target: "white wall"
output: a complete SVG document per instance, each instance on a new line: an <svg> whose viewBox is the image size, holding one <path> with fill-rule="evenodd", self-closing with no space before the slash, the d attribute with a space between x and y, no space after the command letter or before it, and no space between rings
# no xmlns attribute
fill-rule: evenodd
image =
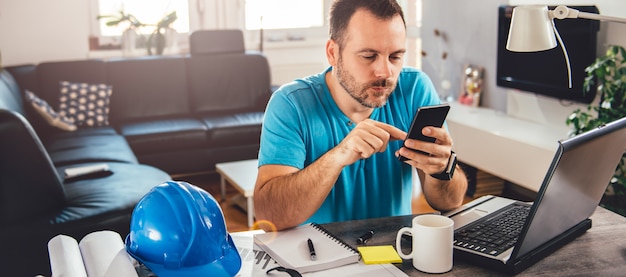
<svg viewBox="0 0 626 277"><path fill-rule="evenodd" d="M431 34L434 27L447 34L447 43L442 46L450 52L448 60L444 65L445 76L452 82L452 91L458 93L461 89L461 72L464 65L470 63L486 67L485 90L481 97L481 105L490 108L507 113L512 116L541 123L564 125L566 118L574 109L585 106L571 103L563 103L555 99L536 95L531 93L497 87L495 78L496 70L497 6L504 4L514 5L531 4L555 5L557 4L584 5L595 4L599 9L601 14L619 17L626 17L626 1L605 0L587 1L568 1L546 0L542 1L528 0L482 0L478 6L474 1L455 1L423 0L422 38L424 51L428 52L435 51L441 47L438 40ZM609 44L626 45L626 24L601 22L601 31L598 35L598 51L601 55ZM433 62L433 57L429 57L423 61L423 68L434 80L437 86L439 82L441 63Z"/></svg>
<svg viewBox="0 0 626 277"><path fill-rule="evenodd" d="M485 83L484 92L481 97L482 105L489 107L505 107L506 97L503 93L498 93L495 84L497 25L497 7L502 4L506 4L507 0L481 0L479 5L474 1L455 1L423 0L423 12L421 34L423 51L428 54L422 59L422 68L432 79L440 94L444 92L440 85L442 80L447 80L452 84L450 92L457 100L461 87L461 73L465 64L472 64L485 67ZM444 35L445 39L434 35L435 28ZM445 51L449 54L443 61L440 54Z"/></svg>
<svg viewBox="0 0 626 277"><path fill-rule="evenodd" d="M0 48L4 65L14 65L26 63L35 63L45 60L53 60L81 59L87 57L89 29L88 19L88 1L82 0L59 0L55 1L35 0L0 0Z"/></svg>

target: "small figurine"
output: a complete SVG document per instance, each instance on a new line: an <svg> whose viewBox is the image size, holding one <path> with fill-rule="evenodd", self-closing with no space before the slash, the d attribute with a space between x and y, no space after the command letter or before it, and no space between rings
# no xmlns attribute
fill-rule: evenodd
<svg viewBox="0 0 626 277"><path fill-rule="evenodd" d="M463 90L459 98L459 102L463 104L475 107L479 105L480 98L483 88L484 68L472 65L467 65L465 68L463 80Z"/></svg>

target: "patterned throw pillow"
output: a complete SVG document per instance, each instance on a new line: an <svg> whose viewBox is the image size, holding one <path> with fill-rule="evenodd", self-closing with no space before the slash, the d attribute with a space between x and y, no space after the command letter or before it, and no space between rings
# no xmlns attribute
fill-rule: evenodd
<svg viewBox="0 0 626 277"><path fill-rule="evenodd" d="M25 94L25 99L33 106L34 110L38 112L50 125L66 131L74 131L78 128L74 123L73 119L68 118L59 114L53 110L47 102L37 96L32 92L26 89Z"/></svg>
<svg viewBox="0 0 626 277"><path fill-rule="evenodd" d="M75 83L64 81L60 81L60 96L59 113L73 119L75 123L78 127L96 127L109 125L108 118L110 97L112 93L112 89L111 85L101 84Z"/></svg>

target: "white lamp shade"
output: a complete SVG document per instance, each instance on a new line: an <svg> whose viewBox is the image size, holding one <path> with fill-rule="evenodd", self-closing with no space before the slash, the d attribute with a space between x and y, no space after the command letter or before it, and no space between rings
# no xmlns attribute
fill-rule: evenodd
<svg viewBox="0 0 626 277"><path fill-rule="evenodd" d="M516 6L513 10L510 28L506 48L511 51L518 52L533 52L551 49L557 45L553 28L553 23L548 14L548 10L547 6L529 5L531 6Z"/></svg>

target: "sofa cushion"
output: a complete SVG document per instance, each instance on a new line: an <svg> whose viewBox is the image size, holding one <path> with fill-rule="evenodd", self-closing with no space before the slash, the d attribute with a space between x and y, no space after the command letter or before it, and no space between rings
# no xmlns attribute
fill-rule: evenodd
<svg viewBox="0 0 626 277"><path fill-rule="evenodd" d="M192 32L189 39L190 47L190 54L193 56L213 54L236 53L244 53L245 49L244 45L243 32L238 29L232 29L228 30L223 29L219 30L200 30Z"/></svg>
<svg viewBox="0 0 626 277"><path fill-rule="evenodd" d="M106 68L106 62L99 60L78 60L74 61L44 62L37 65L36 74L39 87L35 90L40 98L44 99L53 107L58 107L59 103L59 82L64 81L80 83L92 83L94 84L107 83Z"/></svg>
<svg viewBox="0 0 626 277"><path fill-rule="evenodd" d="M80 163L103 161L131 163L138 163L137 159L124 137L117 135L86 135L82 136L59 136L52 140L46 142L46 147L53 162L57 166Z"/></svg>
<svg viewBox="0 0 626 277"><path fill-rule="evenodd" d="M71 118L78 127L92 127L107 126L109 123L108 119L109 109L109 102L112 92L112 86L104 84L74 83L62 81L60 83L59 109L60 114Z"/></svg>
<svg viewBox="0 0 626 277"><path fill-rule="evenodd" d="M77 127L74 123L74 119L69 118L66 116L59 114L44 100L36 96L32 91L26 90L25 93L25 98L26 102L30 103L35 111L49 124L62 130L67 131L73 131L77 129Z"/></svg>
<svg viewBox="0 0 626 277"><path fill-rule="evenodd" d="M210 55L193 57L188 60L188 70L190 90L190 101L194 112L201 114L243 111L264 111L267 102L271 94L269 66L265 56L253 54L240 55Z"/></svg>
<svg viewBox="0 0 626 277"><path fill-rule="evenodd" d="M113 60L107 62L107 72L109 79L107 83L113 86L115 92L111 99L111 109L110 116L111 124L116 126L139 119L149 119L163 117L190 116L187 77L184 57L158 57L150 56L140 58Z"/></svg>
<svg viewBox="0 0 626 277"><path fill-rule="evenodd" d="M110 176L77 181L64 184L67 201L66 207L65 207L49 221L54 224L70 222L87 218L112 211L123 210L131 210L143 195L148 192L151 188L171 179L169 175L162 171L154 167L148 165L107 162L109 169L114 173ZM77 165L58 167L59 175L68 167L73 167ZM83 166L88 164L80 164Z"/></svg>
<svg viewBox="0 0 626 277"><path fill-rule="evenodd" d="M260 136L263 117L263 112L252 112L248 113L241 113L226 115L222 115L206 116L202 117L203 122L208 126L209 132L208 136L209 144L212 148L219 147L223 147L245 145L258 145L260 142Z"/></svg>
<svg viewBox="0 0 626 277"><path fill-rule="evenodd" d="M146 153L161 152L169 152L178 150L203 148L207 146L207 127L200 120L189 118L172 118L168 119L152 120L148 121L127 123L120 126L120 132L127 140L131 148L139 155Z"/></svg>
<svg viewBox="0 0 626 277"><path fill-rule="evenodd" d="M115 129L111 126L100 126L102 127L84 128L80 128L75 131L71 132L63 132L57 133L48 138L52 141L63 138L79 137L88 136L114 135L119 135Z"/></svg>

